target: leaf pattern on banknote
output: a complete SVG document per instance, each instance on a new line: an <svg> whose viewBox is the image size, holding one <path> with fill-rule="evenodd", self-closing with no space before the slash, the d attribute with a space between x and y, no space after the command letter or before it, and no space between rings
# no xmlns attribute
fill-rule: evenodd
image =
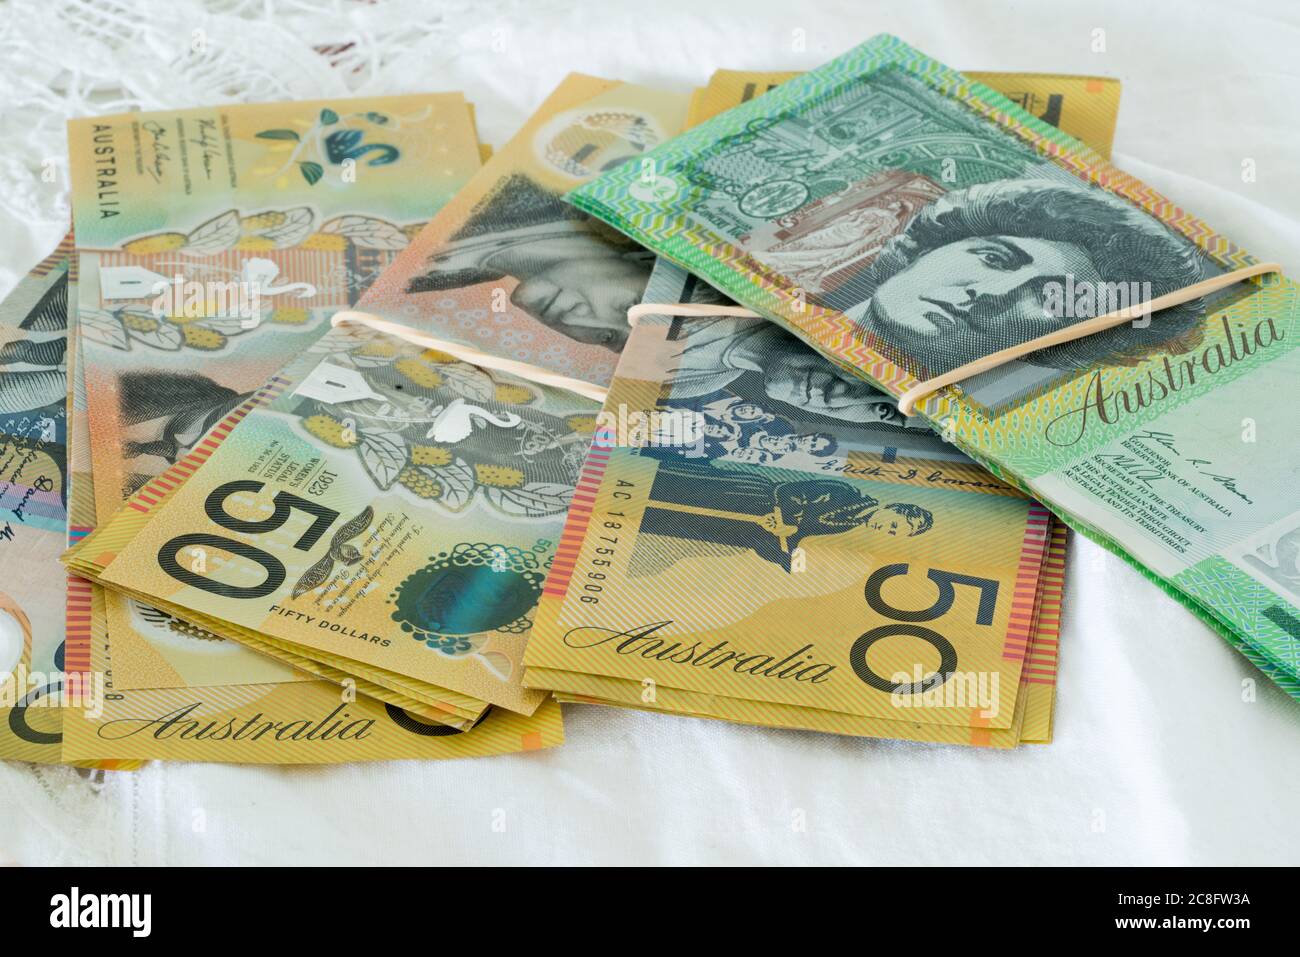
<svg viewBox="0 0 1300 957"><path fill-rule="evenodd" d="M451 511L456 512L461 510L472 500L476 486L473 470L465 461L458 459L446 466L412 465L403 470L400 479L402 485L419 497L432 500Z"/></svg>
<svg viewBox="0 0 1300 957"><path fill-rule="evenodd" d="M129 338L121 320L114 314L103 310L81 307L78 313L78 321L80 328L80 334L89 340L116 349L125 351L130 349Z"/></svg>
<svg viewBox="0 0 1300 957"><path fill-rule="evenodd" d="M333 329L329 334L313 342L304 352L309 355L328 355L338 358L346 356L354 359L353 350L363 347L373 339L373 332L366 327L345 325ZM386 361L392 361L390 356Z"/></svg>
<svg viewBox="0 0 1300 957"><path fill-rule="evenodd" d="M392 224L377 218L359 215L347 215L328 221L321 226L320 232L346 236L358 245L367 248L394 251L399 251L405 248L409 241L407 234Z"/></svg>
<svg viewBox="0 0 1300 957"><path fill-rule="evenodd" d="M501 511L509 515L536 517L565 513L574 490L572 486L555 483L530 483L521 488L488 487L484 489L486 499Z"/></svg>
<svg viewBox="0 0 1300 957"><path fill-rule="evenodd" d="M466 506L472 498L475 486L473 471L467 463L458 459L452 465L429 470L436 473L435 477L442 489L440 500L444 505L454 511L458 511Z"/></svg>
<svg viewBox="0 0 1300 957"><path fill-rule="evenodd" d="M279 249L299 244L311 234L315 219L315 212L310 207L298 207L286 211L283 221L260 232L261 238L271 240Z"/></svg>
<svg viewBox="0 0 1300 957"><path fill-rule="evenodd" d="M477 367L463 363L452 363L440 366L440 373L455 391L466 399L479 402L493 400L497 386L490 376Z"/></svg>
<svg viewBox="0 0 1300 957"><path fill-rule="evenodd" d="M392 486L407 463L409 454L406 439L399 432L387 430L365 430L360 433L361 439L357 449L365 469L381 490L387 490Z"/></svg>
<svg viewBox="0 0 1300 957"><path fill-rule="evenodd" d="M188 234L185 245L186 251L204 254L215 254L227 250L237 242L241 234L240 220L236 210L230 210L203 223Z"/></svg>
<svg viewBox="0 0 1300 957"><path fill-rule="evenodd" d="M363 354L345 353L346 357L353 366L359 369L370 369L384 367L393 364L393 357L389 356L372 356Z"/></svg>
<svg viewBox="0 0 1300 957"><path fill-rule="evenodd" d="M184 336L180 327L170 322L165 321L152 314L149 309L142 307L127 307L119 311L120 321L127 329L131 338L158 349L166 351L176 351L181 349L184 343Z"/></svg>

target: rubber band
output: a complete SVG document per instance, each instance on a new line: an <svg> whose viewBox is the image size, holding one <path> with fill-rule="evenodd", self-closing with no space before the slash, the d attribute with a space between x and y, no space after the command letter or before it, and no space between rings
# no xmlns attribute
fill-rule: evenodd
<svg viewBox="0 0 1300 957"><path fill-rule="evenodd" d="M680 316L687 317L701 317L722 316L748 318L763 318L760 314L743 307L684 303L664 304L641 303L633 306L628 310L628 325L634 328L643 316L650 315Z"/></svg>
<svg viewBox="0 0 1300 957"><path fill-rule="evenodd" d="M1179 305L1261 274L1282 271L1279 264L1270 262L1252 265L1178 289L1154 299L1105 314L998 351L913 386L899 395L898 408L901 414L910 415L916 402L935 391L990 370L1035 351L1065 343L1104 331L1136 318Z"/></svg>
<svg viewBox="0 0 1300 957"><path fill-rule="evenodd" d="M1033 352L1072 341L1104 331L1136 318L1179 305L1253 277L1282 270L1280 264L1270 262L1255 264L1178 289L1148 301L1132 305L1070 326L992 353L917 384L901 393L898 398L898 411L905 416L912 415L915 404L921 399L947 386L955 384ZM687 317L720 316L763 318L760 314L742 307L684 303L662 304L642 303L628 310L628 325L635 326L644 315L683 316Z"/></svg>
<svg viewBox="0 0 1300 957"><path fill-rule="evenodd" d="M562 389L603 403L609 390L594 384L562 375L529 363L508 359L461 344L440 339L407 326L368 313L353 311L342 311L332 316L331 325L336 328L345 325L362 325L380 332L398 337L414 344L444 352L462 361L484 368L503 372L540 385Z"/></svg>

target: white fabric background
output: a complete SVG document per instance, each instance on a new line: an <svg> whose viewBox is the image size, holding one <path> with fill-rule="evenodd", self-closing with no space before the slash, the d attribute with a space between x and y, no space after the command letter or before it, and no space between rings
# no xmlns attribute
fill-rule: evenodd
<svg viewBox="0 0 1300 957"><path fill-rule="evenodd" d="M88 776L69 769L0 764L0 863L751 863L1010 864L1300 863L1300 704L1285 697L1217 637L1117 559L1075 536L1069 563L1055 744L1006 753L846 739L591 708L567 709L568 745L543 754L452 762L407 762L308 769L154 764L135 774ZM484 139L500 145L569 69L682 89L701 84L716 67L808 69L877 32L892 32L956 68L1108 74L1125 82L1114 159L1252 250L1300 274L1300 76L1300 13L1284 3L1102 2L1071 4L910 2L906 4L603 0L599 3L278 5L275 23L262 21L263 3L232 0L203 10L187 0L144 0L114 24L116 3L61 1L0 6L0 293L55 244L65 228L64 170L53 184L39 178L43 160L61 155L65 116L127 105L175 107L220 101L462 88L475 103ZM181 59L196 26L219 44L204 71L187 70ZM356 38L347 71L331 70L309 46ZM1242 183L1242 160L1255 160L1257 181ZM1095 28L1105 30L1106 53L1092 52ZM1243 686L1254 681L1257 698L1243 701Z"/></svg>

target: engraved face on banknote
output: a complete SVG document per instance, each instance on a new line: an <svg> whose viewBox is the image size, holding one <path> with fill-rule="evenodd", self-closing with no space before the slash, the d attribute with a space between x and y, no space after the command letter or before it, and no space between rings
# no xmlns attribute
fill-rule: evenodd
<svg viewBox="0 0 1300 957"><path fill-rule="evenodd" d="M942 460L959 456L921 421L901 416L894 398L832 363L778 325L744 317L706 316L671 320L649 318L642 321L653 324L667 322L665 352L657 357L664 383L659 408L691 416L689 423L680 417L671 422L694 430L693 441L678 444L676 451L682 457L836 472L852 451L872 451ZM727 301L715 290L667 260L658 260L646 296L646 301L728 305Z"/></svg>
<svg viewBox="0 0 1300 957"><path fill-rule="evenodd" d="M626 310L640 301L654 259L642 247L564 202L561 196L578 184L618 168L642 166L639 158L680 130L686 107L686 96L573 73L561 82L534 114L412 242L357 305L359 309L432 333L436 337L602 386L607 385L627 336Z"/></svg>
<svg viewBox="0 0 1300 957"><path fill-rule="evenodd" d="M524 173L516 173L500 181L430 260L428 270L412 278L405 289L410 294L457 290L510 278L517 282L509 294L510 303L543 324L578 342L620 350L627 337L626 311L640 300L653 264L653 256L575 210Z"/></svg>
<svg viewBox="0 0 1300 957"><path fill-rule="evenodd" d="M888 36L880 36L818 69L688 131L652 152L644 161L675 188L652 195L625 166L573 190L568 200L692 271L741 304L782 324L841 366L896 395L944 370L1081 321L1143 303L1259 261L1174 203L994 92ZM927 397L920 413L961 448L1071 517L1108 547L1130 556L1200 614L1208 612L1233 644L1292 691L1300 626L1290 589L1295 463L1274 437L1294 433L1285 402L1300 367L1292 335L1297 287L1283 277L1232 285L1209 301L1195 301L1001 366Z"/></svg>
<svg viewBox="0 0 1300 957"><path fill-rule="evenodd" d="M703 317L672 324L667 334L666 378L660 408L691 416L698 440L677 446L681 457L786 467L832 469L850 447L942 446L925 427L910 428L890 397L842 371L778 326L751 319L730 317Z"/></svg>
<svg viewBox="0 0 1300 957"><path fill-rule="evenodd" d="M1053 332L1106 310L1053 309L1053 290L1099 288L1105 284L1147 282L1156 296L1200 280L1201 266L1191 247L1163 226L1102 190L1045 179L1025 179L978 185L946 194L920 211L872 256L869 251L857 261L862 264L822 301L844 313L862 334L871 334L936 374L1009 346ZM1189 306L1161 313L1157 321L1121 326L1113 335L1097 336L1031 354L1026 361L1051 368L1079 369L1116 350L1128 351L1177 337L1187 331L1201 313Z"/></svg>
<svg viewBox="0 0 1300 957"><path fill-rule="evenodd" d="M680 348L675 355L670 379L672 400L703 399L726 389L732 396L714 417L735 424L773 421L776 416L763 407L778 404L802 409L801 417L808 414L846 422L888 422L902 426L904 420L890 398L861 380L839 370L780 327L751 319L721 316L678 327Z"/></svg>
<svg viewBox="0 0 1300 957"><path fill-rule="evenodd" d="M1041 159L1025 142L990 129L958 104L916 93L920 80L886 69L866 83L848 83L837 95L751 123L685 163L688 182L704 191L691 215L731 239L757 269L791 294L844 314L858 339L866 339L915 372L933 375L1109 310L1097 302L1101 293L1145 282L1134 303L1200 280L1206 266L1192 245L1157 221L1100 188L1082 184ZM1057 371L1083 369L1104 355L1147 348L1184 337L1203 311L1197 302L1146 321L1032 355L1028 362ZM1075 310L1074 290L1090 290L1089 306Z"/></svg>

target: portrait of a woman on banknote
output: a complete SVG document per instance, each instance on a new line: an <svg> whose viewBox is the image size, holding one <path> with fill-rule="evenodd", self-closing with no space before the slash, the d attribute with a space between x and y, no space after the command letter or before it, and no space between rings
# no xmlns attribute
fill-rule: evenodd
<svg viewBox="0 0 1300 957"><path fill-rule="evenodd" d="M512 176L487 198L430 263L430 270L410 280L407 293L449 290L512 278L518 281L510 293L511 303L542 323L579 342L621 350L628 333L626 311L640 300L653 264L652 256L537 186L524 175Z"/></svg>
<svg viewBox="0 0 1300 957"><path fill-rule="evenodd" d="M1121 283L1125 294L1133 284L1156 297L1202 279L1202 264L1195 249L1160 223L1100 189L1060 181L1023 179L981 184L944 195L915 215L866 267L819 299L853 319L861 334L874 333L901 358L934 376L993 352L1107 312L1108 308L1075 310L1073 301L1053 300L1056 290L1091 290L1096 303ZM1131 352L1157 347L1184 334L1202 313L1198 303L1190 303L1104 333L1029 355L1027 362L1064 370L1084 368L1100 357L1121 350Z"/></svg>

